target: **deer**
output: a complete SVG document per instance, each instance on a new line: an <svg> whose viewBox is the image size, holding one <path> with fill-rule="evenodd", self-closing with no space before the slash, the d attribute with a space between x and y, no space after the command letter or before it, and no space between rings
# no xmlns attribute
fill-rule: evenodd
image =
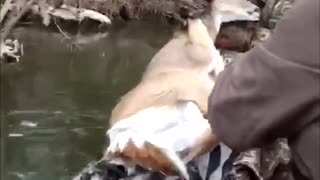
<svg viewBox="0 0 320 180"><path fill-rule="evenodd" d="M104 153L103 159L116 164L120 164L133 169L137 165L150 170L159 171L166 175L178 175L188 180L189 176L187 171L186 164L191 161L210 151L219 144L219 140L214 134L206 118L208 105L208 98L213 88L217 75L224 70L225 65L219 51L214 44L222 23L237 20L244 20L255 21L259 20L259 13L256 6L245 0L215 0L211 4L209 13L203 17L186 19L186 26L176 31L171 39L155 55L151 60L137 85L124 95L120 99L112 111L109 121L111 127L106 131L110 142Z"/></svg>

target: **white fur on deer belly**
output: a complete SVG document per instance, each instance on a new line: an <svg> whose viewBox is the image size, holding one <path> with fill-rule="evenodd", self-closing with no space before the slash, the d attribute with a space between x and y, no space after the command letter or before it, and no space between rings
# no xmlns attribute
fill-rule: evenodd
<svg viewBox="0 0 320 180"><path fill-rule="evenodd" d="M168 157L177 168L177 169L181 170L183 154L178 155L178 153L187 151L193 147L208 127L210 128L208 121L204 119L197 105L192 102L185 102L187 103L182 103L176 106L164 106L145 109L126 119L121 120L108 130L107 134L110 139L110 144L107 150L108 153L122 152L130 140L139 148L143 148L144 144L147 142L167 152ZM182 161L180 162L174 162L176 161Z"/></svg>

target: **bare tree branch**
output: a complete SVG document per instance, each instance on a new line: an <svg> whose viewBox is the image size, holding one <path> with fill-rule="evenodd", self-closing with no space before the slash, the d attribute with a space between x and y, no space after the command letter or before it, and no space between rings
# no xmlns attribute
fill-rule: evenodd
<svg viewBox="0 0 320 180"><path fill-rule="evenodd" d="M12 1L13 0L6 0L2 7L1 6L0 15L0 22L1 24L4 18L8 12L10 8Z"/></svg>
<svg viewBox="0 0 320 180"><path fill-rule="evenodd" d="M14 27L19 20L21 19L24 14L30 10L33 3L37 1L38 0L23 0L25 1L23 6L19 13L15 16L9 17L9 18L8 22L4 25L4 27L1 32L1 41L3 41L8 36L10 32Z"/></svg>

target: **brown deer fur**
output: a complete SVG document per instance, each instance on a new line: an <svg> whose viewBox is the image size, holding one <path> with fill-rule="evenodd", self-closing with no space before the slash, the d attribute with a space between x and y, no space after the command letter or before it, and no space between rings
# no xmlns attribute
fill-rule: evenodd
<svg viewBox="0 0 320 180"><path fill-rule="evenodd" d="M146 70L139 84L134 88L122 97L113 110L110 120L111 126L120 121L133 115L141 110L152 107L169 106L176 107L180 102L187 101L192 101L196 103L204 116L207 114L208 97L214 85L214 81L209 74L211 65L214 58L212 51L214 50L213 42L208 33L207 29L200 20L188 20L188 30L182 30L157 53L151 61ZM155 170L160 170L167 174L173 174L177 171L171 162L158 148L151 144L145 143L143 148L138 148L130 141L118 156L134 162L146 168L151 168ZM211 132L210 127L202 138L198 142L198 146L191 149L187 158L189 160L208 152L218 143L217 138Z"/></svg>

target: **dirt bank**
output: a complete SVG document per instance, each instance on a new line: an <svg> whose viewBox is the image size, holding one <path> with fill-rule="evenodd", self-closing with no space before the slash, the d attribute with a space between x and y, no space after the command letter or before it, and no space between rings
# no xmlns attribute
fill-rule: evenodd
<svg viewBox="0 0 320 180"><path fill-rule="evenodd" d="M210 0L5 0L6 1L1 0L1 7L0 19L1 29L1 50L2 48L0 59L5 55L12 57L18 61L20 56L16 55L21 50L20 43L13 38L7 39L12 29L23 22L29 21L34 22L34 19L39 19L44 26L49 27L53 25L68 39L68 36L63 31L59 25L64 21L71 22L72 28L79 27L74 23L79 23L87 20L97 22L93 27L110 24L113 19L122 19L126 20L135 19L140 19L154 15L161 17L165 17L169 20L173 20L173 22L180 21L190 16L195 17L201 16L210 9Z"/></svg>
<svg viewBox="0 0 320 180"><path fill-rule="evenodd" d="M148 15L153 14L161 15L166 16L175 16L180 15L187 12L187 13L194 14L203 13L205 9L209 6L210 0L46 0L48 4L49 4L57 8L61 7L63 5L71 6L71 7L91 9L113 18L120 17L125 19L132 18L141 18Z"/></svg>

